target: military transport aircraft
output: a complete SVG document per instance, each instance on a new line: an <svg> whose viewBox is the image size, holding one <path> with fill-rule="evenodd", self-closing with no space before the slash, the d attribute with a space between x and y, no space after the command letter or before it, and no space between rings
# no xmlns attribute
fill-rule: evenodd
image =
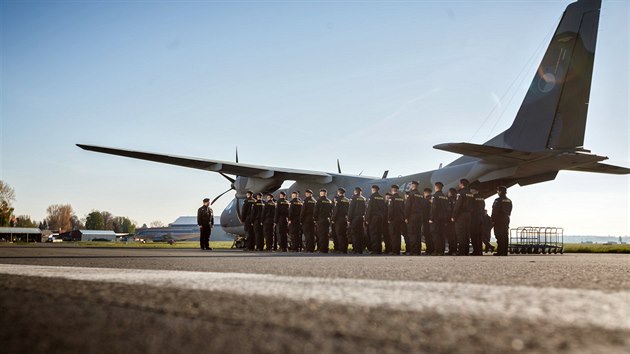
<svg viewBox="0 0 630 354"><path fill-rule="evenodd" d="M630 169L601 163L608 158L594 154L583 147L601 4L601 0L580 0L567 7L546 51L511 127L482 145L465 142L438 144L434 148L463 155L446 166L432 171L387 179L387 172L380 178L342 174L340 168L338 173L332 173L246 164L233 162L166 155L96 146L77 144L82 149L92 151L210 171L219 173L231 182L231 188L220 196L232 190L236 191L234 200L226 207L221 216L221 225L227 233L244 235L243 225L240 219L240 204L247 190L258 192L273 192L276 196L284 181L296 181L290 186L289 191L325 188L332 192L341 186L350 191L358 185L366 191L374 183L387 190L390 184L399 184L402 190L409 190L411 180L419 180L421 188L430 186L437 181L443 182L446 187L454 187L464 177L479 184L481 195L486 198L494 194L498 185L527 185L554 180L560 170L566 170L615 174L629 174Z"/></svg>

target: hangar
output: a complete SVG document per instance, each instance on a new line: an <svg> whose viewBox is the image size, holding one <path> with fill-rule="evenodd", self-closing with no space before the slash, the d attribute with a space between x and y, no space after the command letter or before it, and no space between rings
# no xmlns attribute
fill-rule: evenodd
<svg viewBox="0 0 630 354"><path fill-rule="evenodd" d="M4 240L10 242L41 242L42 235L42 231L37 228L29 228L7 227L0 227L0 240Z"/></svg>

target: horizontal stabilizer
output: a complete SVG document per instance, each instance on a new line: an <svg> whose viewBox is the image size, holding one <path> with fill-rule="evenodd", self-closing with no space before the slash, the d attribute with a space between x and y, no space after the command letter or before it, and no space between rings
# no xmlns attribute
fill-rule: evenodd
<svg viewBox="0 0 630 354"><path fill-rule="evenodd" d="M606 164L598 162L599 163L593 163L588 165L584 165L567 169L569 170L583 172L589 172L610 174L614 174L621 175L630 174L630 168L628 168Z"/></svg>
<svg viewBox="0 0 630 354"><path fill-rule="evenodd" d="M508 162L529 161L549 156L549 153L545 152L533 152L521 151L493 146L468 143L446 143L433 146L436 149L478 158L491 162Z"/></svg>

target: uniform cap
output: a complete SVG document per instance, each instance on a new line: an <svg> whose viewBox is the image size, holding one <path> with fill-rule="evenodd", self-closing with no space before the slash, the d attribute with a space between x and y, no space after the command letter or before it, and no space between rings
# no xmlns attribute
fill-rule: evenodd
<svg viewBox="0 0 630 354"><path fill-rule="evenodd" d="M417 185L415 186L419 185L419 182L417 181L412 181L411 184L413 185Z"/></svg>
<svg viewBox="0 0 630 354"><path fill-rule="evenodd" d="M286 192L282 191L278 193L280 194L278 195L286 196Z"/></svg>
<svg viewBox="0 0 630 354"><path fill-rule="evenodd" d="M436 187L437 186L443 187L445 185L443 183L438 181L438 182L435 183Z"/></svg>
<svg viewBox="0 0 630 354"><path fill-rule="evenodd" d="M461 178L463 179L460 179L460 183L465 186L468 186L470 182L469 181L469 180L465 178Z"/></svg>
<svg viewBox="0 0 630 354"><path fill-rule="evenodd" d="M497 189L497 191L504 193L508 192L507 191L507 187L503 186L498 186Z"/></svg>
<svg viewBox="0 0 630 354"><path fill-rule="evenodd" d="M210 199L208 198L204 198L203 201L205 203L210 201Z"/></svg>
<svg viewBox="0 0 630 354"><path fill-rule="evenodd" d="M391 198L392 194L388 192L384 195L389 196L390 196Z"/></svg>
<svg viewBox="0 0 630 354"><path fill-rule="evenodd" d="M394 184L389 188L394 189L399 189L399 186L395 184Z"/></svg>
<svg viewBox="0 0 630 354"><path fill-rule="evenodd" d="M429 188L424 188L424 192L428 192L430 193L433 191Z"/></svg>
<svg viewBox="0 0 630 354"><path fill-rule="evenodd" d="M327 190L323 188L319 190L321 191L319 192L323 192L327 193Z"/></svg>
<svg viewBox="0 0 630 354"><path fill-rule="evenodd" d="M313 194L311 193L313 193L312 190L308 189L304 192L307 193Z"/></svg>
<svg viewBox="0 0 630 354"><path fill-rule="evenodd" d="M475 183L474 183L472 184L471 184L469 188L472 189L473 189L478 191L479 189L479 185Z"/></svg>
<svg viewBox="0 0 630 354"><path fill-rule="evenodd" d="M345 192L347 191L343 188L341 187L337 189L339 190L338 191L342 193L343 194L347 193Z"/></svg>
<svg viewBox="0 0 630 354"><path fill-rule="evenodd" d="M260 196L261 198L263 195L263 194L259 192L260 193L256 193L256 197Z"/></svg>
<svg viewBox="0 0 630 354"><path fill-rule="evenodd" d="M377 185L372 185L371 188L378 190L380 190L380 187Z"/></svg>
<svg viewBox="0 0 630 354"><path fill-rule="evenodd" d="M362 192L362 188L358 187L356 187L355 186L354 191Z"/></svg>
<svg viewBox="0 0 630 354"><path fill-rule="evenodd" d="M248 194L249 194L253 195L254 193L250 190L249 190L245 193Z"/></svg>

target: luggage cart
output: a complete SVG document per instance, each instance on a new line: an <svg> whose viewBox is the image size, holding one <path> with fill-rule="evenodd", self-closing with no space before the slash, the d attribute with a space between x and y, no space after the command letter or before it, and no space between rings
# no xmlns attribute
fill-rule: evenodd
<svg viewBox="0 0 630 354"><path fill-rule="evenodd" d="M515 228L510 230L510 241L508 247L509 253L516 254L552 254L563 253L563 228L555 227L540 227L526 226Z"/></svg>

